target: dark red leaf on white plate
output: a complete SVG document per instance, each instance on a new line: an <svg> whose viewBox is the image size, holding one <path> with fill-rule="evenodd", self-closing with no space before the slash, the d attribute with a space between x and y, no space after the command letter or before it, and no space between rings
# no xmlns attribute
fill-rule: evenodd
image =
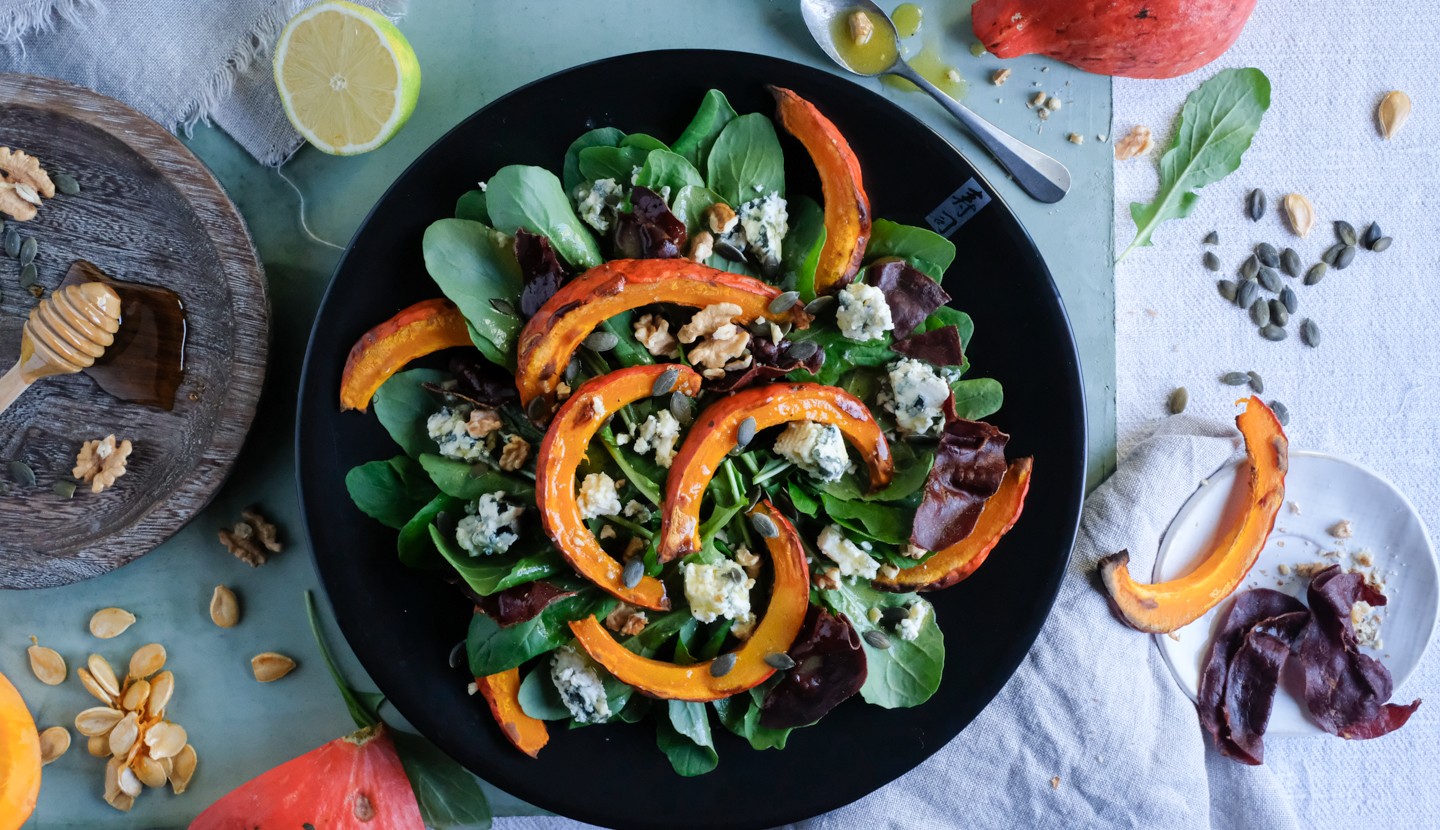
<svg viewBox="0 0 1440 830"><path fill-rule="evenodd" d="M1243 643L1246 632L1265 620L1296 613L1305 614L1305 608L1297 599L1281 592L1269 589L1256 589L1237 594L1220 619L1200 674L1197 703L1201 724L1214 740L1217 748L1221 753L1246 763L1257 764L1259 760L1251 756L1230 738L1225 712L1226 684L1232 659Z"/></svg>
<svg viewBox="0 0 1440 830"><path fill-rule="evenodd" d="M1221 752L1251 765L1263 763L1264 748L1263 739L1282 671L1290 654L1294 640L1310 619L1309 612L1299 610L1261 621L1245 632L1243 640L1231 659L1225 684L1223 709L1227 742L1220 745ZM1227 749L1237 750L1233 755Z"/></svg>

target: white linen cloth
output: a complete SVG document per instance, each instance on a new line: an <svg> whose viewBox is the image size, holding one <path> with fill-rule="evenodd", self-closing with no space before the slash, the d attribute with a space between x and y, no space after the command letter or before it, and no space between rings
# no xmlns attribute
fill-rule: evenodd
<svg viewBox="0 0 1440 830"><path fill-rule="evenodd" d="M1272 80L1272 105L1238 172L1203 190L1191 216L1160 227L1153 247L1133 251L1117 268L1117 417L1122 469L1135 461L1130 448L1166 416L1166 399L1176 385L1189 389L1189 413L1220 423L1234 418L1237 389L1218 384L1221 373L1254 369L1265 378L1265 400L1279 399L1289 408L1291 448L1334 453L1361 462L1390 479L1413 500L1432 533L1440 526L1440 491L1434 472L1440 459L1440 375L1435 337L1440 324L1439 178L1433 149L1440 144L1440 113L1433 48L1440 39L1440 21L1421 5L1371 0L1314 3L1261 2L1237 44L1215 64L1186 77L1163 81L1117 80L1114 86L1115 137L1142 123L1156 131L1152 157L1115 163L1115 240L1120 251L1135 235L1128 204L1154 198L1157 162L1186 95L1221 67L1255 66ZM1325 736L1269 739L1265 761L1303 826L1328 830L1373 824L1391 828L1440 827L1440 651L1432 646L1417 670L1395 693L1395 700L1426 700L1405 728L1380 740L1349 742ZM1288 341L1276 344L1262 340L1246 315L1217 295L1216 278L1232 278L1245 255L1259 241L1296 248L1308 268L1335 239L1332 221L1346 219L1361 233L1373 219L1396 241L1384 253L1359 252L1353 264L1310 288L1285 277L1300 298ZM1377 132L1375 113L1380 97L1393 88L1407 92L1415 108L1406 126L1388 143ZM1294 191L1310 198L1318 222L1307 240L1292 235L1280 214L1279 200ZM1263 221L1252 223L1242 212L1246 192L1263 187L1270 204ZM1298 323L1308 316L1321 324L1324 340L1317 350L1298 343ZM1216 275L1200 265L1204 249L1215 250L1225 267ZM1207 248L1200 242L1211 229L1220 233L1220 245Z"/></svg>
<svg viewBox="0 0 1440 830"><path fill-rule="evenodd" d="M69 81L126 102L171 130L184 130L203 120L214 121L263 164L275 166L284 162L302 142L285 117L270 73L273 46L288 19L314 0L226 0L222 3L187 0L0 0L0 72L41 75ZM393 18L403 13L406 0L357 0Z"/></svg>

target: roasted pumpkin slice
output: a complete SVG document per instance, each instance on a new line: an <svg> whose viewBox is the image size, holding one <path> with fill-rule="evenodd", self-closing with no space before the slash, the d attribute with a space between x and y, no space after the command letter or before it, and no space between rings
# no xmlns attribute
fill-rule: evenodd
<svg viewBox="0 0 1440 830"><path fill-rule="evenodd" d="M4 675L0 673L0 830L15 830L25 824L35 808L41 781L41 753L39 737L33 718L20 694Z"/></svg>
<svg viewBox="0 0 1440 830"><path fill-rule="evenodd" d="M1192 572L1175 580L1151 585L1136 583L1128 570L1129 553L1124 550L1101 559L1099 573L1115 608L1127 623L1138 629L1158 633L1172 632L1199 618L1231 594L1253 567L1271 532L1285 494L1284 481L1288 466L1288 441L1275 414L1256 397L1250 397L1236 421L1245 442L1249 470L1246 510Z"/></svg>
<svg viewBox="0 0 1440 830"><path fill-rule="evenodd" d="M548 742L548 731L544 722L529 716L523 710L518 699L520 680L518 667L503 672L476 678L477 689L486 700L493 716L507 738L514 746L533 758Z"/></svg>
<svg viewBox="0 0 1440 830"><path fill-rule="evenodd" d="M342 410L366 410L374 394L387 379L413 360L443 349L472 345L465 318L452 301L442 298L422 301L403 310L365 333L351 348L342 373L340 396Z"/></svg>
<svg viewBox="0 0 1440 830"><path fill-rule="evenodd" d="M739 320L748 323L762 316L802 328L808 326L808 317L799 303L779 316L769 312L768 305L780 293L779 289L753 278L716 269L683 259L615 260L593 268L568 283L547 300L526 325L519 336L516 381L522 404L527 407L536 397L551 400L573 353L595 328L613 316L648 304L665 303L698 308L720 303L732 303L741 309Z"/></svg>
<svg viewBox="0 0 1440 830"><path fill-rule="evenodd" d="M769 517L778 532L766 542L774 570L771 599L751 637L736 650L709 661L687 665L656 660L635 654L616 641L594 615L571 623L570 628L586 653L621 681L655 698L702 702L721 699L758 686L775 672L765 657L789 650L805 619L809 603L809 573L803 546L793 525L768 502L761 502L754 511ZM731 663L729 670L721 670L722 661Z"/></svg>
<svg viewBox="0 0 1440 830"><path fill-rule="evenodd" d="M671 363L625 368L587 381L561 406L542 441L536 461L536 501L546 533L576 571L618 599L647 609L664 610L670 608L663 583L646 575L633 588L623 585L623 566L605 552L585 524L577 501L575 479L591 440L608 418L624 406L654 394L657 378L668 372L677 375L672 388L694 397L700 392L701 377L689 368Z"/></svg>
<svg viewBox="0 0 1440 830"><path fill-rule="evenodd" d="M999 541L1014 525L1021 514L1030 484L1033 459L1026 457L1010 463L999 488L986 502L970 535L956 543L936 552L919 565L901 570L896 576L874 579L874 586L884 590L901 592L938 590L949 587L965 579L979 568Z"/></svg>
<svg viewBox="0 0 1440 830"><path fill-rule="evenodd" d="M777 103L777 118L782 127L798 139L810 155L818 171L823 194L826 238L822 247L814 279L815 294L824 294L842 287L850 281L860 268L871 232L871 210L863 184L859 161L841 132L809 102L789 89L770 86Z"/></svg>
<svg viewBox="0 0 1440 830"><path fill-rule="evenodd" d="M658 550L662 562L699 549L700 510L707 486L724 458L737 444L742 423L750 434L791 421L809 420L838 427L848 442L856 448L869 468L872 490L887 486L893 475L893 460L885 437L863 401L835 387L805 383L783 383L751 387L721 399L701 412L672 463L663 506L661 539Z"/></svg>

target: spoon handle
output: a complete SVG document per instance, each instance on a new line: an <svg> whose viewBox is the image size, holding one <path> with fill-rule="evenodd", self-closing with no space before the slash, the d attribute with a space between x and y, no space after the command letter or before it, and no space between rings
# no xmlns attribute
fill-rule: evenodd
<svg viewBox="0 0 1440 830"><path fill-rule="evenodd" d="M1071 184L1071 177L1067 168L1057 160L1015 138L953 99L901 60L891 72L910 81L928 93L962 124L983 147L992 154L1000 164L1030 196L1044 203L1055 203L1065 196Z"/></svg>
<svg viewBox="0 0 1440 830"><path fill-rule="evenodd" d="M0 376L0 412L1 414L31 385L22 378L20 363L18 363L7 372Z"/></svg>

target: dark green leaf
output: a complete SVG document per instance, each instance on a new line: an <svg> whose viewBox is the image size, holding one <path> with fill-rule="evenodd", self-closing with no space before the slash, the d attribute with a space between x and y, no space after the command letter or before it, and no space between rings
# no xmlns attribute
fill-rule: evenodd
<svg viewBox="0 0 1440 830"><path fill-rule="evenodd" d="M482 464L473 465L426 452L419 457L420 464L440 491L455 498L472 501L487 493L502 492L521 501L534 499L534 483L509 475Z"/></svg>
<svg viewBox="0 0 1440 830"><path fill-rule="evenodd" d="M497 229L512 234L519 228L547 237L558 254L573 267L583 270L599 265L603 260L595 238L576 215L560 181L554 174L544 168L524 165L509 165L498 170L490 179L486 193L489 212Z"/></svg>
<svg viewBox="0 0 1440 830"><path fill-rule="evenodd" d="M949 326L956 327L963 348L968 348L974 329L973 322L969 315L951 307L945 306L938 309L925 320L919 328L919 332L926 332Z"/></svg>
<svg viewBox="0 0 1440 830"><path fill-rule="evenodd" d="M815 299L814 278L819 259L826 237L823 211L814 200L804 196L794 196L788 203L787 211L790 217L790 229L784 240L782 248L782 265L784 272L794 280L794 289L800 293L803 303Z"/></svg>
<svg viewBox="0 0 1440 830"><path fill-rule="evenodd" d="M711 148L723 129L737 114L722 92L712 89L707 92L695 116L673 145L674 151L684 157L698 169L704 170Z"/></svg>
<svg viewBox="0 0 1440 830"><path fill-rule="evenodd" d="M1003 389L999 382L989 378L975 378L955 382L952 387L956 412L959 417L971 420L981 419L997 412L1003 404Z"/></svg>
<svg viewBox="0 0 1440 830"><path fill-rule="evenodd" d="M822 492L821 497L826 512L830 518L847 527L855 527L857 522L866 535L880 541L892 544L906 544L910 536L914 517L914 509L883 504L876 502L852 501L837 498Z"/></svg>
<svg viewBox="0 0 1440 830"><path fill-rule="evenodd" d="M597 146L581 150L578 157L578 168L584 181L597 181L603 179L611 179L624 186L629 187L635 169L643 164L648 153L645 149L633 146L621 146L611 147Z"/></svg>
<svg viewBox="0 0 1440 830"><path fill-rule="evenodd" d="M946 238L927 229L898 223L883 219L876 219L872 225L871 235L866 247L865 256L867 261L880 257L893 256L906 259L910 264L938 281L953 261L956 253L955 245Z"/></svg>
<svg viewBox="0 0 1440 830"><path fill-rule="evenodd" d="M439 554L430 535L430 527L440 512L447 511L456 516L463 514L464 501L441 493L419 510L400 530L397 541L397 550L400 561L408 567L428 569L445 568L445 561Z"/></svg>
<svg viewBox="0 0 1440 830"><path fill-rule="evenodd" d="M563 162L562 181L567 194L571 194L588 178L581 172L579 158L581 151L591 147L617 147L625 137L625 132L613 127L602 127L588 131L577 138L568 148Z"/></svg>
<svg viewBox="0 0 1440 830"><path fill-rule="evenodd" d="M415 794L425 826L438 830L484 830L492 825L491 808L478 779L423 737L395 730L390 730L397 752Z"/></svg>
<svg viewBox="0 0 1440 830"><path fill-rule="evenodd" d="M668 702L667 718L657 719L657 743L670 761L675 772L684 777L698 776L712 771L718 764L718 755L714 750L706 710L703 704L692 702L672 700Z"/></svg>
<svg viewBox="0 0 1440 830"><path fill-rule="evenodd" d="M639 148L647 153L657 150L670 150L669 146L662 141L650 135L643 133L628 134L621 142L619 146Z"/></svg>
<svg viewBox="0 0 1440 830"><path fill-rule="evenodd" d="M602 325L607 330L616 335L618 343L611 353L624 367L649 364L655 361L648 351L634 336L631 320L633 313L628 310L607 319Z"/></svg>
<svg viewBox="0 0 1440 830"><path fill-rule="evenodd" d="M737 206L771 192L784 196L784 161L782 149L770 118L760 112L735 117L725 126L716 140L707 161L706 181L710 189L731 204Z"/></svg>
<svg viewBox="0 0 1440 830"><path fill-rule="evenodd" d="M457 201L455 209L455 218L465 220L474 221L489 225L490 221L485 192L477 189L466 192Z"/></svg>
<svg viewBox="0 0 1440 830"><path fill-rule="evenodd" d="M432 524L428 530L435 548L473 590L485 597L512 587L546 578L562 572L565 566L562 557L549 544L548 540L531 538L517 544L531 544L529 552L513 550L502 555L471 556Z"/></svg>
<svg viewBox="0 0 1440 830"><path fill-rule="evenodd" d="M808 490L792 480L788 485L788 492L792 503L798 511L813 518L817 516L821 505L819 499Z"/></svg>
<svg viewBox="0 0 1440 830"><path fill-rule="evenodd" d="M668 150L654 150L649 153L634 183L665 195L667 187L669 196L677 196L683 187L703 187L704 179L691 163L682 156Z"/></svg>
<svg viewBox="0 0 1440 830"><path fill-rule="evenodd" d="M714 706L723 726L734 734L746 739L754 750L784 749L789 735L794 730L790 728L778 729L760 726L761 705L764 695L763 687L757 687L749 692L714 701Z"/></svg>
<svg viewBox="0 0 1440 830"><path fill-rule="evenodd" d="M817 485L823 492L836 499L848 501L867 501L900 502L909 499L923 488L934 462L934 453L929 450L915 451L908 444L896 443L891 446L894 459L894 477L889 485L874 493L868 491L868 469L863 468L836 481Z"/></svg>
<svg viewBox="0 0 1440 830"><path fill-rule="evenodd" d="M611 424L607 424L597 433L606 451L625 475L626 479L648 500L654 505L660 505L662 498L659 484L648 475L641 471L638 460L616 444Z"/></svg>
<svg viewBox="0 0 1440 830"><path fill-rule="evenodd" d="M558 600L530 620L503 628L485 614L474 614L466 641L471 672L476 676L485 676L514 668L535 657L553 650L570 641L573 636L567 623L591 615L605 616L613 607L615 601L600 594L598 590L588 589L575 595Z"/></svg>
<svg viewBox="0 0 1440 830"><path fill-rule="evenodd" d="M549 660L541 660L523 679L517 695L519 703L525 714L536 719L548 721L566 720L571 717L571 712L564 705L551 677Z"/></svg>
<svg viewBox="0 0 1440 830"><path fill-rule="evenodd" d="M833 611L845 614L860 635L867 658L868 672L861 694L866 701L885 708L904 708L916 706L928 700L938 687L943 673L945 653L943 635L935 621L933 607L927 615L915 640L907 641L881 623L869 622L868 609L908 605L919 600L915 594L900 594L878 591L863 583L851 584L843 580L836 590L819 592L823 600ZM880 630L890 641L890 649L877 649L862 637L870 630Z"/></svg>
<svg viewBox="0 0 1440 830"><path fill-rule="evenodd" d="M492 361L499 354L508 358L499 365L513 366L513 358L509 357L522 324L518 316L497 311L490 301L500 299L518 308L523 279L513 249L513 239L479 222L461 219L442 219L432 223L425 231L422 246L427 271L444 294L457 305L478 336L477 343L482 339L494 345L491 350L482 349Z"/></svg>
<svg viewBox="0 0 1440 830"><path fill-rule="evenodd" d="M715 204L724 202L718 195L703 186L690 185L681 188L671 201L671 211L686 224L687 232L692 235L708 228L706 213Z"/></svg>
<svg viewBox="0 0 1440 830"><path fill-rule="evenodd" d="M426 423L430 415L438 411L439 405L433 395L422 387L422 383L438 384L450 377L447 373L431 369L414 369L396 373L384 382L375 393L372 403L377 418L397 444L412 458L436 450L436 443L428 434Z"/></svg>
<svg viewBox="0 0 1440 830"><path fill-rule="evenodd" d="M345 478L347 490L352 500L361 511L388 527L399 529L404 527L414 515L436 495L436 489L419 464L407 456L397 456L386 461L373 461L350 469Z"/></svg>
<svg viewBox="0 0 1440 830"><path fill-rule="evenodd" d="M1249 147L1270 104L1271 84L1263 72L1254 68L1232 68L1218 72L1189 95L1182 109L1170 146L1159 161L1160 184L1155 200L1149 203L1131 203L1131 214L1137 229L1135 238L1119 259L1123 258L1133 249L1150 245L1153 232L1165 220L1188 217L1198 199L1198 190L1227 176L1240 166L1243 154Z"/></svg>

